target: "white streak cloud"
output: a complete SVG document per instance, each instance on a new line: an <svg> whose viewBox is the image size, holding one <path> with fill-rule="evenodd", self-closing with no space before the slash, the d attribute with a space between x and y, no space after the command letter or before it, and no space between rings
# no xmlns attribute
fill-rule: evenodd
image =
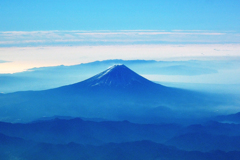
<svg viewBox="0 0 240 160"><path fill-rule="evenodd" d="M176 30L172 31L154 30L135 30L103 31L80 31L76 30L70 31L62 31L55 30L51 31L10 31L0 32L0 47L13 46L40 46L63 45L92 45L98 42L102 45L119 44L127 43L131 42L133 44L152 44L175 43L183 43L187 44L192 43L240 43L239 37L237 33L227 32L201 31L188 31Z"/></svg>

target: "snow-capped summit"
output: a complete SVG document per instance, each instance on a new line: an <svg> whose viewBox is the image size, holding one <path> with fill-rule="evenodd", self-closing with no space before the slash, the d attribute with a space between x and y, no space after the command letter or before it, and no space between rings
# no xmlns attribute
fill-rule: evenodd
<svg viewBox="0 0 240 160"><path fill-rule="evenodd" d="M147 84L152 83L152 82L139 75L133 71L129 69L129 68L122 64L117 64L110 67L106 70L84 81L88 83L88 86L104 86L125 87L134 84Z"/></svg>

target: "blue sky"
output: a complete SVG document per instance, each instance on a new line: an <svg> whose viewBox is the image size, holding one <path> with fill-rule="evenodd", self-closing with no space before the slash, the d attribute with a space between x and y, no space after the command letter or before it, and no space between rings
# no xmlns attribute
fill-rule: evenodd
<svg viewBox="0 0 240 160"><path fill-rule="evenodd" d="M31 68L36 67L60 65L70 65L89 62L97 60L116 59L135 59L172 60L189 60L210 59L226 57L232 59L240 56L240 0L181 0L115 0L58 0L0 0L0 63L0 73L10 73L19 72Z"/></svg>
<svg viewBox="0 0 240 160"><path fill-rule="evenodd" d="M149 1L145 0L87 0L74 0L70 1L64 0L59 1L53 0L1 0L0 3L0 31L25 31L48 30L130 30L135 30L139 29L150 30L173 30L177 29L182 30L203 30L226 31L240 31L240 1L238 0L156 0Z"/></svg>

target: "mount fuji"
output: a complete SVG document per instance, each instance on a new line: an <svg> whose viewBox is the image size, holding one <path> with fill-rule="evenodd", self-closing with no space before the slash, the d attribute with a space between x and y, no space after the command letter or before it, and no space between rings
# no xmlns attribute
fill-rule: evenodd
<svg viewBox="0 0 240 160"><path fill-rule="evenodd" d="M91 87L98 86L120 87L122 87L124 88L129 86L138 84L143 85L147 85L151 83L150 81L142 77L131 70L124 65L120 64L117 64L100 73L85 81L85 83L88 83Z"/></svg>
<svg viewBox="0 0 240 160"><path fill-rule="evenodd" d="M48 90L38 91L28 91L5 94L0 95L0 121L21 122L31 121L38 118L56 116L54 115L65 116L95 118L101 118L113 120L119 120L132 119L128 117L145 117L170 118L186 113L192 112L196 116L197 111L206 108L220 104L219 100L208 95L196 92L173 88L167 87L150 81L134 72L124 65L114 65L106 70L90 78L78 83Z"/></svg>
<svg viewBox="0 0 240 160"><path fill-rule="evenodd" d="M165 89L168 87L165 87L159 84L157 84L139 75L124 65L122 64L117 64L98 74L84 81L74 84L66 86L61 87L53 90L58 90L60 91L66 89L66 92L72 93L73 91L77 89L77 91L75 92L79 92L78 88L79 89L86 89L90 90L103 89L107 89L113 91L121 90L124 91L130 91L134 92L135 90L159 88L160 87L161 89Z"/></svg>

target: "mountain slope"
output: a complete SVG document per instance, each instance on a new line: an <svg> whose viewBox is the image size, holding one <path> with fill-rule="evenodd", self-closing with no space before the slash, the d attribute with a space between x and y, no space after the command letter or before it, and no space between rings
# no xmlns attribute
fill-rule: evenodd
<svg viewBox="0 0 240 160"><path fill-rule="evenodd" d="M90 78L78 83L66 86L61 87L53 90L66 90L66 92L70 92L70 93L79 88L81 89L96 90L101 88L110 89L113 91L116 90L123 90L128 91L132 90L133 91L137 89L158 89L161 87L163 90L168 88L150 81L134 72L124 65L120 64L117 65L114 65L106 70ZM80 90L75 91L80 93Z"/></svg>
<svg viewBox="0 0 240 160"><path fill-rule="evenodd" d="M97 86L102 86L121 87L125 87L138 84L143 85L148 85L152 84L152 82L137 74L128 68L124 65L120 64L116 65L115 65L100 73L85 81L83 82L85 83L92 87Z"/></svg>
<svg viewBox="0 0 240 160"><path fill-rule="evenodd" d="M213 118L213 120L226 123L235 123L240 124L240 112L238 112L238 113L226 115L221 115Z"/></svg>
<svg viewBox="0 0 240 160"><path fill-rule="evenodd" d="M195 92L166 87L152 82L139 75L123 65L116 65L84 81L70 85L48 90L40 91L30 91L5 94L0 95L0 120L5 121L30 121L45 116L50 117L55 115L94 118L102 118L116 120L134 119L134 117L145 117L170 119L184 115L185 119L187 115L186 112L195 113L191 116L199 116L200 111L196 112L198 109L202 110L225 103L221 99L211 96ZM155 109L157 108L166 112L156 114Z"/></svg>

